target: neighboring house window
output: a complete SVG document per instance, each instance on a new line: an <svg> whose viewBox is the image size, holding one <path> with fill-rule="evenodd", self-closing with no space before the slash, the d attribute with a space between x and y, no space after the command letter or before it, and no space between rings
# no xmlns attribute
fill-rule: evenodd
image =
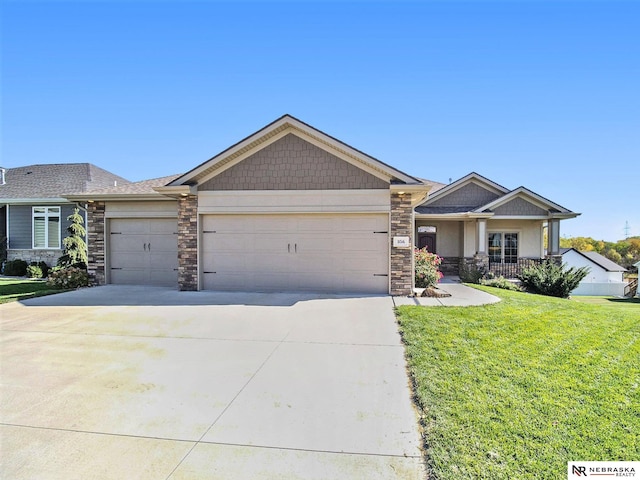
<svg viewBox="0 0 640 480"><path fill-rule="evenodd" d="M488 235L489 255L490 262L495 263L517 263L518 257L518 233L511 233L495 232Z"/></svg>
<svg viewBox="0 0 640 480"><path fill-rule="evenodd" d="M43 248L60 249L60 207L33 207L33 248Z"/></svg>

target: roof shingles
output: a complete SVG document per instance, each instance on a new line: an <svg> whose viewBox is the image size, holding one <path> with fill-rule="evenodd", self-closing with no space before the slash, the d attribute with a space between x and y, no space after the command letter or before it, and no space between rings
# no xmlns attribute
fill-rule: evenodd
<svg viewBox="0 0 640 480"><path fill-rule="evenodd" d="M71 163L69 164L49 164L33 165L6 169L5 178L6 183L0 186L0 197L5 199L58 198L69 192L84 192L98 188L103 188L117 184L121 185L131 183L124 178L88 163Z"/></svg>

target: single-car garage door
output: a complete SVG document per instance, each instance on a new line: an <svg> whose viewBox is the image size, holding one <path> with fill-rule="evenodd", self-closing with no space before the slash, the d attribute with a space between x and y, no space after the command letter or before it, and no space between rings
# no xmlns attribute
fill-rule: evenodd
<svg viewBox="0 0 640 480"><path fill-rule="evenodd" d="M388 214L330 214L278 215L262 214L258 215L207 215L202 217L202 287L207 290L292 291L388 293L389 246L388 241Z"/></svg>
<svg viewBox="0 0 640 480"><path fill-rule="evenodd" d="M177 286L177 220L162 218L129 218L125 219L111 219L109 237L110 283L117 284L125 284L171 286Z"/></svg>

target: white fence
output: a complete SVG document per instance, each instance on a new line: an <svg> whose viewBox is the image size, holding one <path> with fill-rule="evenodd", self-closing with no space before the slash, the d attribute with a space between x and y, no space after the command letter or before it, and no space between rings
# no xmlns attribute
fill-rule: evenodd
<svg viewBox="0 0 640 480"><path fill-rule="evenodd" d="M625 288L628 283L618 282L614 282L602 283L595 282L591 283L581 283L576 289L571 292L571 295L578 296L624 296Z"/></svg>

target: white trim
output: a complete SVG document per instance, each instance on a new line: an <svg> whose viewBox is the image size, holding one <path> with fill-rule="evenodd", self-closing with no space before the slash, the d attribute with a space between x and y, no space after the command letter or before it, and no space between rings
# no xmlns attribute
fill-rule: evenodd
<svg viewBox="0 0 640 480"><path fill-rule="evenodd" d="M32 208L31 224L32 242L32 250L61 250L62 248L61 230L62 218L61 206L45 205L34 205ZM35 218L36 214L35 209L46 209L43 213L37 216L44 215L44 230L45 246L39 247L35 245ZM57 217L54 214L50 215L47 209L57 209L58 211L57 219L58 217L58 230L57 234L58 242L58 247L53 247L49 245L49 224L48 219Z"/></svg>
<svg viewBox="0 0 640 480"><path fill-rule="evenodd" d="M6 207L6 246L7 252L10 248L10 206L7 202Z"/></svg>

